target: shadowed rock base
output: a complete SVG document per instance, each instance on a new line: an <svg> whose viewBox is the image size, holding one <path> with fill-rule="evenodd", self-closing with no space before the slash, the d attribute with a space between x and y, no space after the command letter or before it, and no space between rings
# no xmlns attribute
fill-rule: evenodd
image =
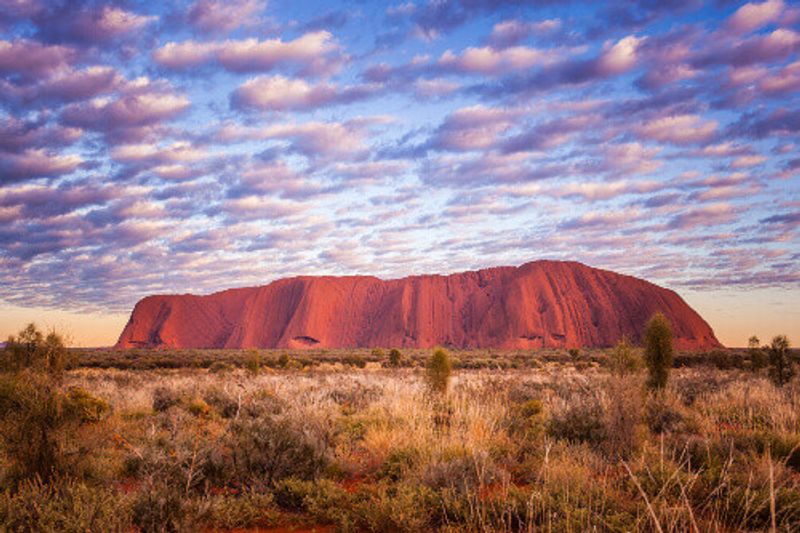
<svg viewBox="0 0 800 533"><path fill-rule="evenodd" d="M205 296L185 295L149 296L137 303L116 347L120 348L143 347L185 348L268 348L433 347L526 349L544 347L601 347L614 345L623 335L638 342L647 320L657 311L663 312L672 324L677 349L705 349L721 346L709 325L674 292L640 279L590 267L575 262L537 261L517 267L500 267L448 275L426 275L387 280L369 276L308 276L282 279L260 287L231 289Z"/></svg>

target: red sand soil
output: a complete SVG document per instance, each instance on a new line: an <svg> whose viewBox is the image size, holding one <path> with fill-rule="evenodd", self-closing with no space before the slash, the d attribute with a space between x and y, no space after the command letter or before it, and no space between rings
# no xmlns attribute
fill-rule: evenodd
<svg viewBox="0 0 800 533"><path fill-rule="evenodd" d="M184 295L148 296L137 303L116 347L121 348L146 347L181 348L331 348L386 347L427 348L431 347L525 349L545 347L602 347L614 345L623 335L637 342L647 321L657 310L663 312L672 324L677 349L706 349L721 346L709 325L673 291L633 277L593 268L575 262L537 261L517 267L500 267L448 275L425 275L385 281L372 276L320 277L298 277L278 280L266 286L226 290L206 296Z"/></svg>

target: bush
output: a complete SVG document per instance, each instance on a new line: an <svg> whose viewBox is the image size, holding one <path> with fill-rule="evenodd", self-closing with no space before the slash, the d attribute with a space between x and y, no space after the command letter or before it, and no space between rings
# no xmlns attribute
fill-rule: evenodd
<svg viewBox="0 0 800 533"><path fill-rule="evenodd" d="M260 353L256 350L250 350L247 354L245 359L244 366L249 373L254 376L259 374L261 366L261 358Z"/></svg>
<svg viewBox="0 0 800 533"><path fill-rule="evenodd" d="M36 328L35 324L30 324L15 337L10 335L0 357L0 371L17 371L28 369L56 374L60 374L68 365L68 353L63 339L60 335L53 331L46 336Z"/></svg>
<svg viewBox="0 0 800 533"><path fill-rule="evenodd" d="M769 375L773 382L778 386L783 386L791 380L795 372L793 362L790 358L789 349L789 339L784 335L779 335L774 337L768 349L769 357Z"/></svg>
<svg viewBox="0 0 800 533"><path fill-rule="evenodd" d="M435 392L443 394L447 392L452 369L450 357L448 353L443 349L436 349L433 354L429 359L427 363L426 373L429 388Z"/></svg>
<svg viewBox="0 0 800 533"><path fill-rule="evenodd" d="M283 478L292 477L303 479L314 479L324 468L327 462L324 454L300 427L285 419L266 415L255 418L244 418L232 423L227 444L231 451L233 472L239 482L247 486L262 487L271 486Z"/></svg>
<svg viewBox="0 0 800 533"><path fill-rule="evenodd" d="M567 350L569 355L573 360L577 359L580 355L580 350L577 348L571 348Z"/></svg>
<svg viewBox="0 0 800 533"><path fill-rule="evenodd" d="M570 402L563 411L551 415L547 428L548 434L555 438L569 441L575 443L585 442L594 445L601 445L607 436L607 430L605 424L605 414L599 400L594 397L584 396Z"/></svg>
<svg viewBox="0 0 800 533"><path fill-rule="evenodd" d="M663 390L667 383L673 359L672 331L669 323L665 316L659 312L654 315L647 323L644 335L645 345L645 362L647 366L649 376L647 384L650 389Z"/></svg>
<svg viewBox="0 0 800 533"><path fill-rule="evenodd" d="M605 420L607 431L606 450L610 456L626 459L639 450L646 436L646 429L642 422L642 408L643 398L641 381L637 375L613 375L609 381L607 390L608 404Z"/></svg>
<svg viewBox="0 0 800 533"><path fill-rule="evenodd" d="M519 438L526 442L537 439L542 435L545 426L544 422L544 410L542 402L536 399L532 399L523 402L512 407L509 412L509 434Z"/></svg>
<svg viewBox="0 0 800 533"><path fill-rule="evenodd" d="M766 367L769 363L769 360L765 352L765 350L760 347L760 339L754 335L748 339L748 354L750 362L750 366L752 370L759 370Z"/></svg>
<svg viewBox="0 0 800 533"><path fill-rule="evenodd" d="M622 338L617 344L611 352L608 359L610 370L615 376L622 377L635 373L641 369L642 365L641 357L636 353L633 347L629 343L626 338Z"/></svg>
<svg viewBox="0 0 800 533"><path fill-rule="evenodd" d="M210 515L210 523L215 527L229 530L268 525L275 521L275 506L272 494L246 490L242 494L218 496L212 500Z"/></svg>
<svg viewBox="0 0 800 533"><path fill-rule="evenodd" d="M109 410L106 403L81 389L73 389L66 394L61 392L47 375L25 372L0 377L0 440L10 465L9 474L12 480L23 480L37 477L45 483L56 477L82 472L91 459L92 451L77 433L78 427L98 421Z"/></svg>
<svg viewBox="0 0 800 533"><path fill-rule="evenodd" d="M130 531L132 528L129 499L106 489L98 488L72 480L60 482L56 484L47 484L35 478L21 484L15 493L7 491L0 496L0 531L56 531L82 533L89 531Z"/></svg>
<svg viewBox="0 0 800 533"><path fill-rule="evenodd" d="M401 352L396 348L390 350L389 355L389 366L397 368L401 366L403 361L403 357Z"/></svg>
<svg viewBox="0 0 800 533"><path fill-rule="evenodd" d="M180 404L182 400L181 394L177 391L173 389L165 387L157 387L153 393L153 403L152 401L153 410L157 412L163 412L174 406L176 406Z"/></svg>
<svg viewBox="0 0 800 533"><path fill-rule="evenodd" d="M150 481L142 486L138 492L132 506L132 518L135 525L143 532L167 532L196 531L200 529L200 525L208 521L212 515L210 501L188 497L180 487L161 480Z"/></svg>

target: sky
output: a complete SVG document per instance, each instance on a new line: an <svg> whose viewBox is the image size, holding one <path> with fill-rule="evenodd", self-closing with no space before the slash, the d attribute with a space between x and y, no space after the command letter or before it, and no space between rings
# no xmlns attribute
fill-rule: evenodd
<svg viewBox="0 0 800 533"><path fill-rule="evenodd" d="M779 332L800 344L800 4L775 0L755 2L645 0L617 2L474 0L307 2L272 0L194 0L186 2L0 0L0 336L13 334L30 321L61 330L78 346L113 345L136 301L152 293L207 293L302 274L369 274L389 278L425 273L446 273L546 259L571 260L644 278L677 291L709 322L724 345L743 346L752 333L766 341Z"/></svg>

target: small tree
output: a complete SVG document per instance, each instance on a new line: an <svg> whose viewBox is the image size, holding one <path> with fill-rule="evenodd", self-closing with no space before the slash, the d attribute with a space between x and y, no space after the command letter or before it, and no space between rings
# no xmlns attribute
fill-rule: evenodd
<svg viewBox="0 0 800 533"><path fill-rule="evenodd" d="M635 351L633 346L629 343L627 339L623 337L612 350L609 356L609 366L612 374L618 377L625 377L636 372L641 369L642 365L641 357Z"/></svg>
<svg viewBox="0 0 800 533"><path fill-rule="evenodd" d="M16 336L9 336L0 359L0 370L11 371L19 371L25 369L30 369L38 371L43 371L53 374L59 374L67 367L68 355L63 338L53 331L45 336L32 322Z"/></svg>
<svg viewBox="0 0 800 533"><path fill-rule="evenodd" d="M759 339L755 334L748 339L748 354L750 362L750 365L753 370L757 370L765 367L768 363L768 359L764 351L761 347Z"/></svg>
<svg viewBox="0 0 800 533"><path fill-rule="evenodd" d="M402 362L402 353L398 349L394 348L389 351L389 366L393 367L397 367L401 366Z"/></svg>
<svg viewBox="0 0 800 533"><path fill-rule="evenodd" d="M673 359L672 331L670 323L662 313L658 312L647 322L644 334L645 348L645 361L648 371L648 379L647 384L650 389L661 390L666 387Z"/></svg>
<svg viewBox="0 0 800 533"><path fill-rule="evenodd" d="M778 335L773 338L771 343L767 350L769 355L769 373L772 380L777 386L782 386L789 382L794 375L795 371L793 367L793 363L790 359L789 348L789 339L784 335Z"/></svg>
<svg viewBox="0 0 800 533"><path fill-rule="evenodd" d="M81 439L77 428L100 421L109 409L109 404L78 387L62 393L59 375L66 365L66 350L61 336L53 332L45 336L31 323L15 337L10 337L3 352L0 379L0 446L4 451L10 467L7 474L13 482L37 477L46 482L55 477L75 473L83 462L91 459L91 451Z"/></svg>
<svg viewBox="0 0 800 533"><path fill-rule="evenodd" d="M449 355L445 350L440 348L435 350L433 354L429 359L427 363L427 374L428 384L432 391L444 394L447 390L452 369L451 361Z"/></svg>

